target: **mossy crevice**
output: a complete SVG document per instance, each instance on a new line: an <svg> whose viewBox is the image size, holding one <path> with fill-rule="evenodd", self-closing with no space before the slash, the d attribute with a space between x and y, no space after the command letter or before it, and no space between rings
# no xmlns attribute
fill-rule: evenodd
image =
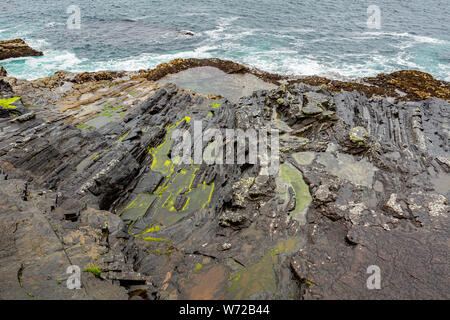
<svg viewBox="0 0 450 320"><path fill-rule="evenodd" d="M100 277L102 271L98 266L93 263L91 263L82 271L85 272L89 272L96 276L96 277Z"/></svg>

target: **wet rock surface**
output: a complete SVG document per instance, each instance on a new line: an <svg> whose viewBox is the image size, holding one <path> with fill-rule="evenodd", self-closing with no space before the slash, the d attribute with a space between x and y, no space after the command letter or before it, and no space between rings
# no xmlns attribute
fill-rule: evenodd
<svg viewBox="0 0 450 320"><path fill-rule="evenodd" d="M206 67L200 67L188 69L177 73L166 76L158 81L161 83L173 83L180 87L198 92L199 93L226 97L233 102L237 102L241 97L251 95L253 91L264 89L268 90L276 88L276 84L268 83L249 73L239 74L228 74L214 67L204 66Z"/></svg>
<svg viewBox="0 0 450 320"><path fill-rule="evenodd" d="M107 72L76 74L60 72L51 77L30 81L7 78L1 87L0 128L0 297L19 299L403 299L449 299L449 202L449 102L435 97L419 101L405 101L365 95L364 91L335 92L324 86L312 86L306 83L282 84L273 89L257 88L250 94L240 97L212 96L208 86L200 93L157 81L167 69L178 72L180 63L189 69L189 63L181 59L153 70L134 72ZM225 129L279 130L280 170L269 176L261 164L181 164L170 157L175 147L174 129L185 129L193 133L194 121L202 120L203 129L218 129L225 136ZM248 71L231 62L195 60L195 67L215 67L227 73ZM66 268L77 264L81 270L82 290L68 290ZM377 265L381 271L381 290L367 289L367 267ZM238 143L235 139L220 139L219 146ZM201 150L212 149L207 140Z"/></svg>
<svg viewBox="0 0 450 320"><path fill-rule="evenodd" d="M16 39L12 40L8 40L0 41L0 60L12 58L26 57L31 56L42 56L43 54L42 52L34 49L27 45L25 41L21 39Z"/></svg>
<svg viewBox="0 0 450 320"><path fill-rule="evenodd" d="M0 65L0 77L5 77L7 76L7 72L4 67Z"/></svg>

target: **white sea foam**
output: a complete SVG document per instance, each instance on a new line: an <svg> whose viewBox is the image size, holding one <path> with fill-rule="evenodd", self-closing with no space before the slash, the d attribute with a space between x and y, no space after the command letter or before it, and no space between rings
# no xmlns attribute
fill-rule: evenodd
<svg viewBox="0 0 450 320"><path fill-rule="evenodd" d="M178 13L177 16L179 17L183 17L200 16L206 16L210 14L206 12L194 12L192 13Z"/></svg>
<svg viewBox="0 0 450 320"><path fill-rule="evenodd" d="M299 38L290 42L290 46L265 49L256 48L240 40L247 36L251 36L261 31L257 29L248 30L231 24L238 18L220 19L218 24L214 29L204 32L207 37L199 43L197 48L193 50L175 51L163 54L148 52L135 56L99 61L78 58L73 52L53 50L48 42L43 39L25 39L31 46L44 52L44 57L20 58L16 60L26 60L23 64L6 61L6 66L11 75L21 78L30 79L46 76L63 69L76 72L106 70L125 70L130 71L153 68L160 63L167 62L175 58L205 58L218 57L232 60L256 67L269 72L296 75L320 75L338 79L372 76L382 72L386 73L401 69L416 69L443 75L440 77L448 80L450 71L448 65L427 66L409 51L401 49L410 46L412 42L421 41L425 43L437 43L431 38L411 35L406 33L397 33L369 32L363 33L363 37L373 37L384 36L405 38L398 42L400 47L396 54L387 56L380 53L351 52L343 54L328 52L326 57L320 54L312 55L305 48L308 42Z"/></svg>
<svg viewBox="0 0 450 320"><path fill-rule="evenodd" d="M87 66L83 65L78 69L72 69L75 71L81 71L118 70L133 71L143 69L155 68L159 63L167 62L176 58L207 58L211 57L210 51L217 49L211 46L203 46L191 51L180 52L168 54L161 54L159 55L151 53L145 53L135 57L120 59L112 59L108 61L96 62L92 62Z"/></svg>
<svg viewBox="0 0 450 320"><path fill-rule="evenodd" d="M22 79L32 80L53 74L56 70L74 70L83 62L87 59L80 59L73 52L65 51L50 50L45 52L44 56L40 57L32 57L9 59L6 64L5 64L10 75ZM24 60L23 65L16 66L15 60Z"/></svg>
<svg viewBox="0 0 450 320"><path fill-rule="evenodd" d="M450 82L450 65L446 64L438 64L438 68L440 72L447 75L444 79L445 81Z"/></svg>
<svg viewBox="0 0 450 320"><path fill-rule="evenodd" d="M45 25L47 28L53 28L51 27L66 25L66 23L61 22L57 22L53 21L48 23Z"/></svg>
<svg viewBox="0 0 450 320"><path fill-rule="evenodd" d="M204 31L204 34L208 36L210 38L216 40L218 40L222 38L224 32L227 28L229 26L240 17L226 17L228 18L221 17L220 19L219 17L219 22L215 29Z"/></svg>
<svg viewBox="0 0 450 320"><path fill-rule="evenodd" d="M144 15L146 16L137 17L132 20L138 21L143 20L150 18L154 17L152 16L154 15Z"/></svg>
<svg viewBox="0 0 450 320"><path fill-rule="evenodd" d="M404 52L400 52L396 55L388 58L381 54L361 54L351 53L334 57L331 54L324 62L311 55L305 55L293 52L289 50L273 50L269 51L253 52L242 59L244 63L256 66L266 71L283 74L300 75L318 75L338 79L348 79L360 77L374 76L382 72L386 73L398 70L400 65L407 69L416 69L423 70L424 66L419 65L411 60L412 56L408 53ZM353 62L349 63L343 63L341 59L350 57Z"/></svg>
<svg viewBox="0 0 450 320"><path fill-rule="evenodd" d="M22 38L35 48L44 52L44 57L33 57L2 61L10 73L24 78L42 77L61 69L73 71L120 70L134 70L152 68L158 64L179 57L209 58L214 57L245 63L270 72L288 74L345 76L357 77L409 68L422 70L442 79L449 79L450 65L447 58L450 47L450 40L445 33L445 27L439 19L433 20L435 13L423 11L416 21L406 14L396 21L397 29L370 30L365 28L365 17L361 18L355 6L318 6L284 2L283 7L266 5L249 14L247 6L236 3L231 6L219 2L212 6L192 6L180 11L156 11L138 0L139 5L131 7L126 4L114 4L109 14L99 9L82 19L83 29L66 37L65 28L59 27L67 22L51 9L42 21L21 19L0 24L0 39ZM426 18L431 22L415 34L416 26L427 20L421 18ZM195 30L195 37L186 37L180 29ZM324 16L320 9L326 9L333 13L330 17ZM65 51L61 48L71 48L71 40L77 49ZM87 60L81 59L82 55L91 58Z"/></svg>
<svg viewBox="0 0 450 320"><path fill-rule="evenodd" d="M30 39L26 38L25 40L29 46L35 49L40 50L45 50L50 48L50 44L44 39Z"/></svg>
<svg viewBox="0 0 450 320"><path fill-rule="evenodd" d="M326 72L325 67L315 60L310 58L299 56L297 52L270 50L272 51L256 52L243 57L243 62L250 65L253 65L263 70L274 73L290 74L295 75L317 75Z"/></svg>
<svg viewBox="0 0 450 320"><path fill-rule="evenodd" d="M362 40L365 36L374 37L386 37L404 38L408 38L414 40L415 42L422 43L444 44L448 42L447 41L426 36L415 35L408 33L385 32L365 32L361 33L358 33Z"/></svg>
<svg viewBox="0 0 450 320"><path fill-rule="evenodd" d="M292 27L290 28L283 28L277 29L277 33L278 32L282 34L286 34L288 35L297 33L302 34L311 33L315 31L314 29L310 28L302 28Z"/></svg>

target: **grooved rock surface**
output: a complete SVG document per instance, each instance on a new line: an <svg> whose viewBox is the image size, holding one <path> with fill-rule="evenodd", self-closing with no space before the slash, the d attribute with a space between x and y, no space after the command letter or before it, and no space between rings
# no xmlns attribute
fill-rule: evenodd
<svg viewBox="0 0 450 320"><path fill-rule="evenodd" d="M7 78L0 90L4 111L0 120L0 298L69 299L350 299L448 299L450 294L448 261L449 239L450 156L448 151L450 102L434 97L418 101L402 101L385 97L368 96L363 92L334 92L325 87L300 83L282 84L272 89L264 86L243 97L217 96L204 84L202 94L168 83L158 82L168 70L189 72L189 63L181 59L144 72L57 73L51 77L30 81ZM279 136L279 145L267 143L268 156L260 153L255 164L237 164L238 153L250 153L249 143L232 155L233 164L178 162L174 159L177 129L193 135L199 120L204 130L216 128L216 145L206 138L198 148L203 152L238 145L237 137L226 138L226 129L253 130ZM66 289L68 265L79 265L83 287L79 290ZM195 60L195 67L230 67L229 74L249 71L229 62ZM371 290L367 287L368 268L374 265L380 268L381 289ZM275 166L278 159L280 170L268 171L262 159ZM22 97L6 109L13 97Z"/></svg>

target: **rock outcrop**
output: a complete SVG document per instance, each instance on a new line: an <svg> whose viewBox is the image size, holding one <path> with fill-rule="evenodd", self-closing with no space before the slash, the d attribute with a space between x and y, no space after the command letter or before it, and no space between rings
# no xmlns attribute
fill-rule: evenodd
<svg viewBox="0 0 450 320"><path fill-rule="evenodd" d="M24 57L33 56L42 56L43 52L34 49L29 46L24 40L20 39L14 39L12 40L8 40L0 41L0 60L12 58Z"/></svg>
<svg viewBox="0 0 450 320"><path fill-rule="evenodd" d="M57 73L51 77L30 81L8 78L0 88L0 223L0 297L40 299L127 299L449 299L448 257L450 177L449 138L450 105L443 81L442 91L419 88L420 81L406 89L406 82L391 81L400 75L379 76L379 87L385 93L371 95L348 84L339 89L333 81L316 86L306 81L269 74L230 62L213 59L179 59L154 69L135 72ZM237 146L237 137L226 138L226 129L254 130L279 134L279 146L267 145L270 156L279 155L280 169L268 175L261 162L266 156L259 154L257 163L237 163L238 153L248 154L251 148L248 143L225 164L181 163L172 158L175 146L174 130L182 129L193 134L195 122L202 120L203 130L214 129L223 135L214 145L206 140L200 151ZM203 94L170 83L171 74L184 71L196 74L205 67L222 70L211 75L225 78L221 91L208 92L211 88L206 81L195 83ZM68 290L66 269L72 265L81 267L81 290ZM367 288L369 266L378 266L381 276L381 290ZM410 95L385 96L396 87ZM428 92L430 97L420 100L419 92ZM235 90L235 83L242 83L245 90Z"/></svg>
<svg viewBox="0 0 450 320"><path fill-rule="evenodd" d="M7 76L7 72L4 67L0 65L0 77L5 77Z"/></svg>

